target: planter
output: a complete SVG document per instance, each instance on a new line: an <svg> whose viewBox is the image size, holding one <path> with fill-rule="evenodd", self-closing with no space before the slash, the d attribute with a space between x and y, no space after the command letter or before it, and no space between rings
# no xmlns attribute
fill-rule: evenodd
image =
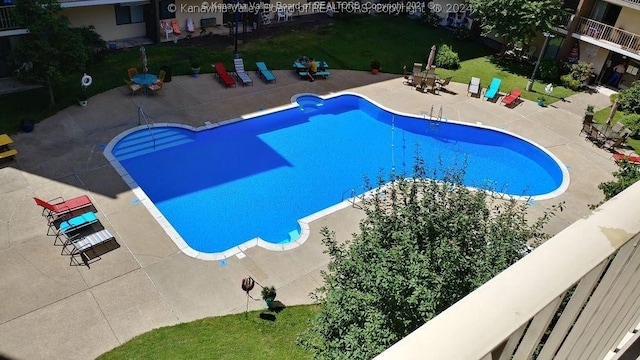
<svg viewBox="0 0 640 360"><path fill-rule="evenodd" d="M22 121L21 126L21 130L26 133L31 132L34 130L34 124L33 122L29 120L24 120L26 121Z"/></svg>
<svg viewBox="0 0 640 360"><path fill-rule="evenodd" d="M594 113L590 112L585 112L584 119L585 122L593 122Z"/></svg>
<svg viewBox="0 0 640 360"><path fill-rule="evenodd" d="M85 100L79 99L78 98L78 102L80 106L85 107L87 106L88 102L88 100L84 99Z"/></svg>
<svg viewBox="0 0 640 360"><path fill-rule="evenodd" d="M373 74L377 74L379 71L379 69L373 69L372 67L371 72Z"/></svg>
<svg viewBox="0 0 640 360"><path fill-rule="evenodd" d="M546 106L545 105L545 101L540 99L538 99L537 102L538 105L542 107Z"/></svg>
<svg viewBox="0 0 640 360"><path fill-rule="evenodd" d="M192 73L193 77L197 78L200 71L200 67L192 67Z"/></svg>

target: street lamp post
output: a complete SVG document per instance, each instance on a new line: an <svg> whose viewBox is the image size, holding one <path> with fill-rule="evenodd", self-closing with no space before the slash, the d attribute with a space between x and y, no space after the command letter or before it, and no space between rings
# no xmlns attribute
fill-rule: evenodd
<svg viewBox="0 0 640 360"><path fill-rule="evenodd" d="M544 32L543 34L545 38L545 40L542 48L540 52L530 79L529 79L526 87L526 91L531 91L534 81L535 75L537 71L543 56L546 51L547 46L550 38L556 37L554 35L548 32Z"/></svg>
<svg viewBox="0 0 640 360"><path fill-rule="evenodd" d="M235 22L234 41L234 51L233 55L234 59L239 58L238 47L238 29L239 13L238 9L240 2L240 0L236 0L235 3L236 7L235 8L234 18Z"/></svg>

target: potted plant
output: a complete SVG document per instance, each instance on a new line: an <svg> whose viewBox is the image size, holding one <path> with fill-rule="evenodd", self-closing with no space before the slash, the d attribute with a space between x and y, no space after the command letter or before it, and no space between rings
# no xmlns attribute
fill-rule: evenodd
<svg viewBox="0 0 640 360"><path fill-rule="evenodd" d="M537 104L542 107L544 107L545 106L546 98L545 96L539 96L537 100Z"/></svg>
<svg viewBox="0 0 640 360"><path fill-rule="evenodd" d="M87 106L88 102L88 96L87 96L85 91L83 90L78 96L77 98L79 105L83 107Z"/></svg>
<svg viewBox="0 0 640 360"><path fill-rule="evenodd" d="M191 68L193 77L198 77L198 75L200 71L200 67L199 63L195 62L192 62L191 64Z"/></svg>
<svg viewBox="0 0 640 360"><path fill-rule="evenodd" d="M586 122L591 122L593 121L594 113L594 105L588 104L585 111L584 120Z"/></svg>
<svg viewBox="0 0 640 360"><path fill-rule="evenodd" d="M274 286L267 286L262 288L261 294L262 298L265 302L268 308L271 309L272 307L273 301L275 300L276 296L276 290Z"/></svg>
<svg viewBox="0 0 640 360"><path fill-rule="evenodd" d="M380 61L376 60L373 60L370 65L371 71L374 74L376 74L382 69Z"/></svg>

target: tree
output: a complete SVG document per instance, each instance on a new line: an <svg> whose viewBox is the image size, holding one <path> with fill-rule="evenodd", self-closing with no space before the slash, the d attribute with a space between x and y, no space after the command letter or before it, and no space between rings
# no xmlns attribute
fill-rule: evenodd
<svg viewBox="0 0 640 360"><path fill-rule="evenodd" d="M392 175L393 186L377 187L372 196L361 201L366 215L360 226L360 234L354 234L350 241L340 243L329 229L322 229L323 242L330 257L328 272L323 273L325 285L314 292L314 296L324 307L308 329L298 337L298 344L314 353L315 359L371 359L522 257L528 252L527 241L539 242L547 238L541 229L554 213L555 207L530 225L526 218L527 203L490 196L489 192L469 189L462 185L463 171L434 171L431 178L444 178L444 183L428 180L421 159L417 159L414 178Z"/></svg>
<svg viewBox="0 0 640 360"><path fill-rule="evenodd" d="M627 112L638 114L640 114L640 81L635 80L630 87L619 92L618 98L620 109Z"/></svg>
<svg viewBox="0 0 640 360"><path fill-rule="evenodd" d="M625 159L623 159L616 162L618 166L618 170L613 173L615 179L611 181L600 183L597 188L601 190L605 196L604 200L595 205L591 204L587 206L592 210L620 193L638 181L640 181L640 166L636 164L632 163Z"/></svg>
<svg viewBox="0 0 640 360"><path fill-rule="evenodd" d="M526 43L534 37L538 31L549 31L567 12L562 9L562 1L556 0L469 0L470 8L474 11L476 19L480 21L483 35L493 34L505 39L503 45L502 52L506 51L506 44L512 42L521 41Z"/></svg>
<svg viewBox="0 0 640 360"><path fill-rule="evenodd" d="M55 100L53 88L55 84L62 82L69 74L84 71L89 58L86 44L79 32L71 29L67 18L59 14L61 9L57 0L21 0L16 2L15 13L16 20L19 25L28 29L30 34L25 35L12 51L13 61L17 64L23 64L17 73L17 77L22 80L39 83L46 85L50 98L50 105L55 105Z"/></svg>

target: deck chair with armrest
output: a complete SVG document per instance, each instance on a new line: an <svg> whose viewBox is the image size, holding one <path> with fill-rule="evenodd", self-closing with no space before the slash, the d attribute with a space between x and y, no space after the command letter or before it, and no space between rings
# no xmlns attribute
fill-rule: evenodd
<svg viewBox="0 0 640 360"><path fill-rule="evenodd" d="M484 95L484 99L487 100L492 100L498 96L499 89L501 84L501 79L497 78L493 78L491 82Z"/></svg>
<svg viewBox="0 0 640 360"><path fill-rule="evenodd" d="M589 121L583 120L582 124L582 128L579 134L579 135L585 133L586 135L586 137L588 140L592 133L593 122L591 121Z"/></svg>
<svg viewBox="0 0 640 360"><path fill-rule="evenodd" d="M149 84L148 91L152 94L156 94L160 93L161 90L163 90L164 82L159 80L158 81L150 85Z"/></svg>
<svg viewBox="0 0 640 360"><path fill-rule="evenodd" d="M245 86L251 84L253 87L253 82L251 78L245 70L244 63L242 58L237 58L233 60L234 62L234 66L236 75L238 79L242 82L243 86Z"/></svg>
<svg viewBox="0 0 640 360"><path fill-rule="evenodd" d="M420 85L421 82L423 77L422 74L422 63L413 63L412 75L409 82L410 85L416 86Z"/></svg>
<svg viewBox="0 0 640 360"><path fill-rule="evenodd" d="M230 76L222 62L219 62L211 65L213 67L215 71L215 75L218 77L219 81L227 87L235 86L236 84L232 77Z"/></svg>
<svg viewBox="0 0 640 360"><path fill-rule="evenodd" d="M52 220L76 210L86 208L93 205L91 201L87 195L84 195L67 200L62 197L60 197L47 201L45 201L36 197L33 198L38 206L43 207L42 216L46 216L50 220Z"/></svg>
<svg viewBox="0 0 640 360"><path fill-rule="evenodd" d="M131 92L132 97L137 91L139 91L142 87L142 86L134 83L130 80L125 79L124 82L125 82L127 87Z"/></svg>
<svg viewBox="0 0 640 360"><path fill-rule="evenodd" d="M446 89L446 88L450 83L452 79L452 77L447 77L443 80L436 80L436 83L439 89Z"/></svg>
<svg viewBox="0 0 640 360"><path fill-rule="evenodd" d="M134 76L138 74L138 72L137 68L133 67L135 68L129 68L127 72L128 72L129 79L132 80Z"/></svg>
<svg viewBox="0 0 640 360"><path fill-rule="evenodd" d="M521 91L517 89L513 89L508 95L503 98L501 102L507 106L511 106L517 103L521 96Z"/></svg>
<svg viewBox="0 0 640 360"><path fill-rule="evenodd" d="M469 83L468 88L468 95L475 96L480 96L481 85L481 81L480 78L474 77L472 77Z"/></svg>
<svg viewBox="0 0 640 360"><path fill-rule="evenodd" d="M256 62L257 70L258 75L264 79L267 83L272 82L276 83L276 78L274 75L268 68L264 62Z"/></svg>
<svg viewBox="0 0 640 360"><path fill-rule="evenodd" d="M623 132L619 137L611 138L605 140L603 146L608 149L613 151L617 148L621 147L625 142L629 134L628 132Z"/></svg>
<svg viewBox="0 0 640 360"><path fill-rule="evenodd" d="M187 37L190 38L192 37L195 32L195 28L194 23L192 18L187 18L186 27L188 33Z"/></svg>

